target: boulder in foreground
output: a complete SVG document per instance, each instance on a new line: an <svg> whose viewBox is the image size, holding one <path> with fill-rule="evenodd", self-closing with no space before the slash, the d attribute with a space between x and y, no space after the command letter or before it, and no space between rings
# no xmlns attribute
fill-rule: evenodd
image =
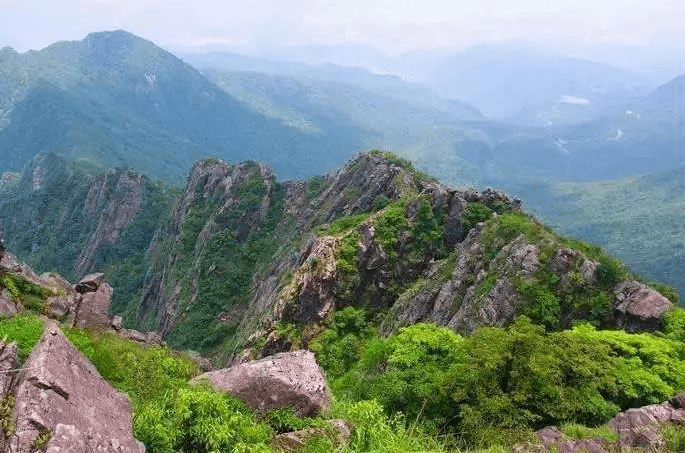
<svg viewBox="0 0 685 453"><path fill-rule="evenodd" d="M42 337L17 377L12 393L16 394L16 432L8 440L10 448L2 451L29 452L38 441L47 452L78 453L90 451L104 453L145 453L144 445L132 437L131 408L128 398L115 390L103 380L95 368L64 336L56 324L51 322L47 326Z"/></svg>
<svg viewBox="0 0 685 453"><path fill-rule="evenodd" d="M206 379L215 390L237 396L252 408L263 412L273 408L292 406L298 416L313 416L327 406L330 398L330 392L323 374L310 351L301 350L292 352L278 354L259 360L205 373L193 379L191 383L199 383Z"/></svg>

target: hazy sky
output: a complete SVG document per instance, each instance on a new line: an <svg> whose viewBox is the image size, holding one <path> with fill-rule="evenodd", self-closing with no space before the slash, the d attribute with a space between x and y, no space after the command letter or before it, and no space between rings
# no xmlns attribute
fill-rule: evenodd
<svg viewBox="0 0 685 453"><path fill-rule="evenodd" d="M384 1L362 0L331 1L323 0L251 0L229 1L205 0L182 1L172 0L0 0L0 47L8 45L20 51L42 48L55 41L81 39L90 32L122 28L164 46L215 44L219 43L252 45L328 43L364 43L392 52L415 48L428 48L442 46L463 47L480 42L495 42L516 38L543 38L547 40L568 40L593 43L603 42L641 44L656 40L685 47L685 0L442 0L402 0Z"/></svg>

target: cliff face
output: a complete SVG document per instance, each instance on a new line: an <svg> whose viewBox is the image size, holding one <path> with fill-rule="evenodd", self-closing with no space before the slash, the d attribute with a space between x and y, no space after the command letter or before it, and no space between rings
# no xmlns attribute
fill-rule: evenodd
<svg viewBox="0 0 685 453"><path fill-rule="evenodd" d="M632 330L655 329L671 303L652 289L634 287L627 272L598 248L562 238L523 212L519 201L497 191L454 190L414 170L411 164L386 153L361 154L338 172L305 181L276 182L267 168L253 163L229 166L219 161L199 161L190 172L187 184L166 227L159 231L149 250L152 264L138 309L138 322L147 328L159 330L172 346L198 349L221 364L239 358L263 356L303 346L318 335L336 310L349 305L359 307L379 322L381 332L388 334L405 325L427 320L467 333L482 325L504 326L521 313L552 330L568 327L574 320L585 319L602 326L619 326ZM632 296L636 306L624 301Z"/></svg>
<svg viewBox="0 0 685 453"><path fill-rule="evenodd" d="M141 174L121 172L108 173L97 176L90 186L85 201L85 210L89 215L94 217L99 216L98 221L85 246L75 261L74 268L78 275L82 276L95 271L95 259L97 251L104 245L112 246L117 243L124 228L132 222L141 209L143 200L144 178Z"/></svg>
<svg viewBox="0 0 685 453"><path fill-rule="evenodd" d="M22 261L41 271L55 271L73 281L93 272L103 272L117 290L114 294L114 311L121 313L125 311L132 293L136 292L136 304L139 298L138 293L145 272L144 255L157 227L166 220L175 191L142 175L125 170L105 171L78 161L70 161L58 155L50 153L36 156L22 173L21 179L17 183L0 189L0 220L8 246Z"/></svg>

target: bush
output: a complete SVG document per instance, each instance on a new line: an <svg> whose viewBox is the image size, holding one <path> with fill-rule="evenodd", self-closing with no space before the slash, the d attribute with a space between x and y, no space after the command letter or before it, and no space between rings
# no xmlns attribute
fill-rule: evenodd
<svg viewBox="0 0 685 453"><path fill-rule="evenodd" d="M461 216L461 221L465 232L467 232L480 222L484 222L492 217L492 210L482 203L476 202L470 202L466 207Z"/></svg>
<svg viewBox="0 0 685 453"><path fill-rule="evenodd" d="M273 433L267 424L257 423L254 414L241 402L227 395L218 393L204 387L182 388L163 399L158 399L141 408L134 417L134 433L146 446L147 451L154 453L180 452L197 453L250 451L255 452L270 452L267 442Z"/></svg>

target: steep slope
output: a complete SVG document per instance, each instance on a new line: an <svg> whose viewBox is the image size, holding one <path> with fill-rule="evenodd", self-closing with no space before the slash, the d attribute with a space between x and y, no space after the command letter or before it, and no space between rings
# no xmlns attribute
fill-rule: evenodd
<svg viewBox="0 0 685 453"><path fill-rule="evenodd" d="M90 167L79 161L71 161L52 153L35 156L16 183L0 190L0 220L9 247L25 262L39 271L55 271L68 278L74 280L93 272L105 272L107 279L117 288L114 299L114 310L119 313L122 302L138 292L146 265L144 253L159 225L168 217L171 205L178 191L166 185L137 173L125 170L109 171Z"/></svg>
<svg viewBox="0 0 685 453"><path fill-rule="evenodd" d="M339 172L304 182L277 183L266 167L252 163L231 166L215 161L198 162L190 173L187 187L178 201L170 222L157 236L151 250L153 263L138 310L138 322L146 328L158 329L174 347L199 349L222 364L234 358L265 355L306 345L319 335L337 310L350 306L361 308L389 334L401 326L427 319L465 333L484 325L505 326L521 313L552 330L570 327L574 320L586 319L600 326L622 326L631 330L656 329L672 302L631 279L626 269L595 247L561 238L539 222L521 212L520 202L496 191L453 190L414 170L410 164L387 153L374 152L358 156Z"/></svg>
<svg viewBox="0 0 685 453"><path fill-rule="evenodd" d="M21 168L37 153L54 150L110 166L127 166L151 174L180 182L184 172L200 156L214 155L233 161L257 157L271 163L282 177L310 175L313 168L324 171L342 163L346 154L360 147L365 131L359 128L347 128L344 134L305 133L247 108L211 83L195 70L172 55L149 42L122 31L90 34L83 41L58 43L40 51L20 54L4 48L0 60L0 73L3 77L0 93L0 149L4 170Z"/></svg>

